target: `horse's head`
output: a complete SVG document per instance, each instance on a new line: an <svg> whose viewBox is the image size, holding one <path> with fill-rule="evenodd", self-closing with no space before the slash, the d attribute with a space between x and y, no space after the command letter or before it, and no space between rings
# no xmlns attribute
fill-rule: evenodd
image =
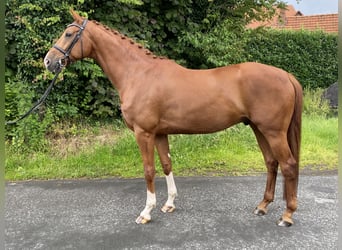
<svg viewBox="0 0 342 250"><path fill-rule="evenodd" d="M85 39L83 31L85 30L88 20L81 17L75 12L71 10L71 13L75 21L72 24L68 25L62 35L55 44L48 52L44 59L44 63L46 68L50 71L55 73L60 71L64 66L66 66L72 62L83 58L89 56L91 49L91 45L89 39Z"/></svg>

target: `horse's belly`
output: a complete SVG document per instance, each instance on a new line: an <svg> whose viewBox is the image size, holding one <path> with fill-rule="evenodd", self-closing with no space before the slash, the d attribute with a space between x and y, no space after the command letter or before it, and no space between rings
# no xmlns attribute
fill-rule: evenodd
<svg viewBox="0 0 342 250"><path fill-rule="evenodd" d="M224 112L212 112L208 113L204 112L194 113L188 113L181 117L165 119L161 119L159 129L160 132L164 132L170 134L175 134L179 133L186 134L211 133L219 131L225 129L238 123L242 121L241 116L234 114L230 115Z"/></svg>

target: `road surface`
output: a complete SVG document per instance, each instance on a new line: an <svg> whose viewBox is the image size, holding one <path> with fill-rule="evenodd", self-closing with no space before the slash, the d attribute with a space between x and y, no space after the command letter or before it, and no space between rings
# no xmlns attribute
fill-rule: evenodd
<svg viewBox="0 0 342 250"><path fill-rule="evenodd" d="M146 225L135 225L135 219L144 207L146 192L144 179L66 180L38 181L6 183L5 224L5 249L80 249L84 250L111 249L308 249L337 249L338 228L337 223L337 174L321 176L301 176L299 186L298 209L293 218L295 223L291 228L279 228L276 223L283 211L285 204L282 198L282 176L278 177L275 201L270 205L268 214L262 217L253 214L254 209L263 196L266 176L238 177L175 177L179 195L176 199L176 211L171 214L163 214L159 209L167 199L165 178L156 178L157 207L152 213L152 221Z"/></svg>

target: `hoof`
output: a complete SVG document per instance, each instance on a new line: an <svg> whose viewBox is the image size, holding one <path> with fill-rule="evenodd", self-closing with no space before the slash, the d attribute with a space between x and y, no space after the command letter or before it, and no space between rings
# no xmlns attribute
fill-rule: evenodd
<svg viewBox="0 0 342 250"><path fill-rule="evenodd" d="M146 224L152 220L150 219L144 218L143 216L139 216L136 220L136 222L135 220L136 224Z"/></svg>
<svg viewBox="0 0 342 250"><path fill-rule="evenodd" d="M162 212L165 213L172 213L175 209L175 207L174 206L170 206L164 205L161 209Z"/></svg>
<svg viewBox="0 0 342 250"><path fill-rule="evenodd" d="M286 221L281 218L280 218L277 223L278 226L283 227L289 227L293 225L293 221L292 220L290 221Z"/></svg>
<svg viewBox="0 0 342 250"><path fill-rule="evenodd" d="M260 216L262 216L266 214L266 211L264 210L262 210L258 208L257 207L254 211L254 214Z"/></svg>

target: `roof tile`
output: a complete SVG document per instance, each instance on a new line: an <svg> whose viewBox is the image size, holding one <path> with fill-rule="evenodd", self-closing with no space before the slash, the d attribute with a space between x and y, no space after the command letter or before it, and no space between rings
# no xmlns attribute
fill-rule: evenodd
<svg viewBox="0 0 342 250"><path fill-rule="evenodd" d="M305 16L299 11L295 11L294 6L289 5L286 11L279 11L280 15L278 15L271 20L264 22L253 22L247 25L248 28L256 28L261 26L284 29L298 30L302 29L311 30L321 30L326 32L337 33L338 31L338 14L334 14L314 15Z"/></svg>

